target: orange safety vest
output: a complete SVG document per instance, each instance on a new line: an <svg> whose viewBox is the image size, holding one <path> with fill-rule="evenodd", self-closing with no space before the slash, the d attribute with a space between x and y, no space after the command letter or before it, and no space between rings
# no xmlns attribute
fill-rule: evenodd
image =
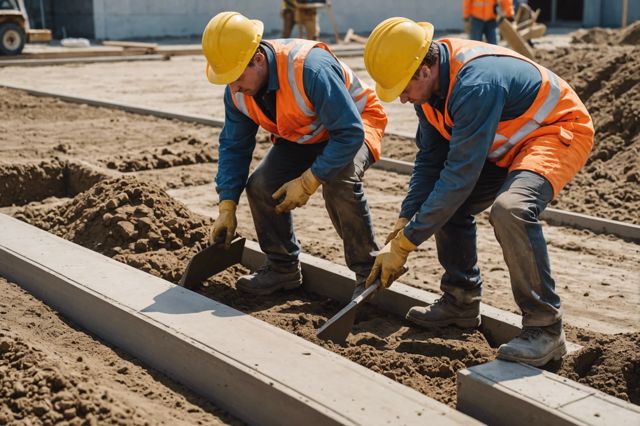
<svg viewBox="0 0 640 426"><path fill-rule="evenodd" d="M507 56L521 59L535 66L541 74L542 80L540 88L532 104L524 114L512 120L500 121L488 156L489 160L510 170L531 170L546 177L552 183L555 195L585 163L593 143L594 130L592 121L583 103L567 83L551 71L523 56L509 49L480 42L461 39L441 39L450 52L449 84L444 109L444 115L427 103L421 105L426 118L446 140L451 140L451 134L449 130L454 128L454 123L449 114L448 102L459 72L468 62L483 56ZM563 149L571 147L570 152Z"/></svg>
<svg viewBox="0 0 640 426"><path fill-rule="evenodd" d="M252 97L239 92L232 95L235 106L257 124L278 137L300 144L310 144L325 141L329 138L329 132L318 119L304 89L303 76L303 64L310 50L317 47L324 49L333 55L328 46L321 42L293 39L268 41L275 51L279 84L279 88L276 93L276 122L271 121L264 113ZM374 91L358 78L349 67L337 59L340 63L345 79L345 85L361 116L365 133L365 140L376 161L381 157L381 141L387 121L386 114Z"/></svg>
<svg viewBox="0 0 640 426"><path fill-rule="evenodd" d="M497 0L463 0L463 18L466 19L472 17L485 21L494 20L497 18L496 12ZM500 0L500 5L504 16L513 18L514 14L513 0Z"/></svg>

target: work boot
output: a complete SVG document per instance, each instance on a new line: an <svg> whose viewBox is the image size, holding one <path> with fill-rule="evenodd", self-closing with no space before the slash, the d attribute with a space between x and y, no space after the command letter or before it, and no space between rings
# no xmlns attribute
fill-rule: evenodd
<svg viewBox="0 0 640 426"><path fill-rule="evenodd" d="M536 367L540 367L552 360L560 360L567 353L565 337L564 331L560 329L560 333L554 333L543 327L524 327L520 335L507 343L503 344L499 347L497 357L504 360L518 362L522 362Z"/></svg>
<svg viewBox="0 0 640 426"><path fill-rule="evenodd" d="M477 327L481 324L480 309L479 311L480 301L475 301L469 304L460 305L455 303L446 294L430 305L412 307L406 315L406 319L414 323L427 328L455 325L462 328L472 328Z"/></svg>
<svg viewBox="0 0 640 426"><path fill-rule="evenodd" d="M299 265L295 266L294 269L283 269L271 264L267 264L262 266L253 274L243 276L239 278L236 284L237 289L249 294L262 295L268 295L280 289L294 289L302 286L302 277L301 270Z"/></svg>

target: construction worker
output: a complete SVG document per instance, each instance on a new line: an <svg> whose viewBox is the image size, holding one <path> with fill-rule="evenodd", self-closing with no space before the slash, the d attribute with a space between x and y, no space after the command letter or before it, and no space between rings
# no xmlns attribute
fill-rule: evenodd
<svg viewBox="0 0 640 426"><path fill-rule="evenodd" d="M311 40L319 40L320 30L317 12L318 7L326 3L326 0L315 1L303 0L284 0L282 7L283 28L282 37L289 38L295 24L299 25L301 33L304 32L304 38Z"/></svg>
<svg viewBox="0 0 640 426"><path fill-rule="evenodd" d="M295 22L296 6L295 8L296 0L284 0L282 3L281 14L283 21L282 38L290 38Z"/></svg>
<svg viewBox="0 0 640 426"><path fill-rule="evenodd" d="M483 34L487 43L498 44L497 31L497 14L498 0L463 0L463 16L465 23L465 30L469 35L470 40L482 41ZM500 0L500 6L503 16L510 21L513 21L514 13L513 0Z"/></svg>
<svg viewBox="0 0 640 426"><path fill-rule="evenodd" d="M389 102L399 96L402 103L413 102L419 121L416 142L418 150L407 194L403 201L398 219L367 280L368 286L379 276L385 288L401 274L408 255L434 234L438 257L444 271L441 281L442 297L432 305L412 308L407 315L408 320L425 327L449 326L474 327L481 325L479 309L483 283L477 263L475 215L492 206L489 217L509 271L514 299L523 313L523 330L520 336L501 346L498 351L499 358L540 366L567 353L562 327L560 303L551 274L546 244L538 217L548 204L585 164L593 143L594 128L586 108L568 84L546 68L506 48L464 39L445 39L433 41L433 26L426 22L417 22L404 18L390 18L377 26L370 36L364 51L364 65L376 84L376 91L381 100Z"/></svg>
<svg viewBox="0 0 640 426"><path fill-rule="evenodd" d="M338 60L323 43L297 39L275 40L262 40L263 24L235 12L222 12L210 20L203 33L202 46L207 60L206 75L210 83L227 85L224 96L225 110L225 124L220 136L216 188L219 195L219 215L213 226L210 239L217 242L225 236L228 247L236 229L236 207L241 194L245 188L260 246L267 256L267 263L255 273L238 279L237 288L251 294L269 294L280 289L291 289L301 286L302 278L298 257L300 246L294 232L291 211L304 205L320 186L331 221L344 243L346 263L362 285L374 262L372 252L377 250L368 202L363 191L362 177L365 171L380 156L381 140L388 120L374 90L361 82L349 68ZM249 177L249 169L259 126L272 134L272 147Z"/></svg>

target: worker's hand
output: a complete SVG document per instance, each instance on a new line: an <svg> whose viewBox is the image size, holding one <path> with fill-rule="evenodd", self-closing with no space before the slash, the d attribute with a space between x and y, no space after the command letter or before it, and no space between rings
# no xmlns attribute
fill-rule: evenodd
<svg viewBox="0 0 640 426"><path fill-rule="evenodd" d="M399 232L379 253L376 258L372 269L365 283L365 287L369 287L379 276L382 288L387 288L406 271L405 265L408 255L418 247L406 238L403 232Z"/></svg>
<svg viewBox="0 0 640 426"><path fill-rule="evenodd" d="M396 222L393 228L393 229L388 235L385 241L385 244L387 244L392 240L395 238L399 231L403 229L406 226L409 221L409 219L403 217L399 217Z"/></svg>
<svg viewBox="0 0 640 426"><path fill-rule="evenodd" d="M218 207L219 211L219 215L215 221L209 237L209 244L224 243L225 248L228 250L234 237L237 226L236 211L237 204L231 200L224 200L220 202Z"/></svg>
<svg viewBox="0 0 640 426"><path fill-rule="evenodd" d="M469 35L470 35L471 31L471 23L470 18L465 18L464 21L464 32Z"/></svg>
<svg viewBox="0 0 640 426"><path fill-rule="evenodd" d="M510 23L513 24L514 22L514 17L512 16L508 16L504 18Z"/></svg>
<svg viewBox="0 0 640 426"><path fill-rule="evenodd" d="M304 173L297 178L290 181L281 186L271 197L275 200L283 199L276 207L276 212L280 214L288 212L297 207L300 207L306 204L310 196L317 190L321 183L313 174L309 168Z"/></svg>

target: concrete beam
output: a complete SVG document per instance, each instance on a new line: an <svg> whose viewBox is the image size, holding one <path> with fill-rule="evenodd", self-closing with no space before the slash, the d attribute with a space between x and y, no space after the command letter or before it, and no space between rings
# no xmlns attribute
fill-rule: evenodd
<svg viewBox="0 0 640 426"><path fill-rule="evenodd" d="M164 373L250 424L385 424L421 424L435 418L439 424L475 424L475 420L413 390L300 338L220 303L118 262L0 213L0 275L18 284L82 327L136 357L146 364Z"/></svg>
<svg viewBox="0 0 640 426"><path fill-rule="evenodd" d="M640 425L640 407L552 373L522 364L503 361L495 361L489 363L472 367L458 372L458 396L457 409L490 425L559 426L564 425Z"/></svg>
<svg viewBox="0 0 640 426"><path fill-rule="evenodd" d="M300 260L304 279L303 283L305 290L334 299L346 304L351 298L355 286L354 275L347 267L303 253L301 253ZM441 295L396 282L390 288L382 290L371 299L371 303L386 311L404 318L409 309L414 306L424 306L432 303ZM495 346L507 342L518 335L521 330L522 316L495 308L485 304L481 304L482 325L481 330L491 344ZM256 242L252 241L246 241L242 261L242 265L254 271L265 262L266 257ZM580 349L580 345L569 343L568 348L570 352Z"/></svg>

